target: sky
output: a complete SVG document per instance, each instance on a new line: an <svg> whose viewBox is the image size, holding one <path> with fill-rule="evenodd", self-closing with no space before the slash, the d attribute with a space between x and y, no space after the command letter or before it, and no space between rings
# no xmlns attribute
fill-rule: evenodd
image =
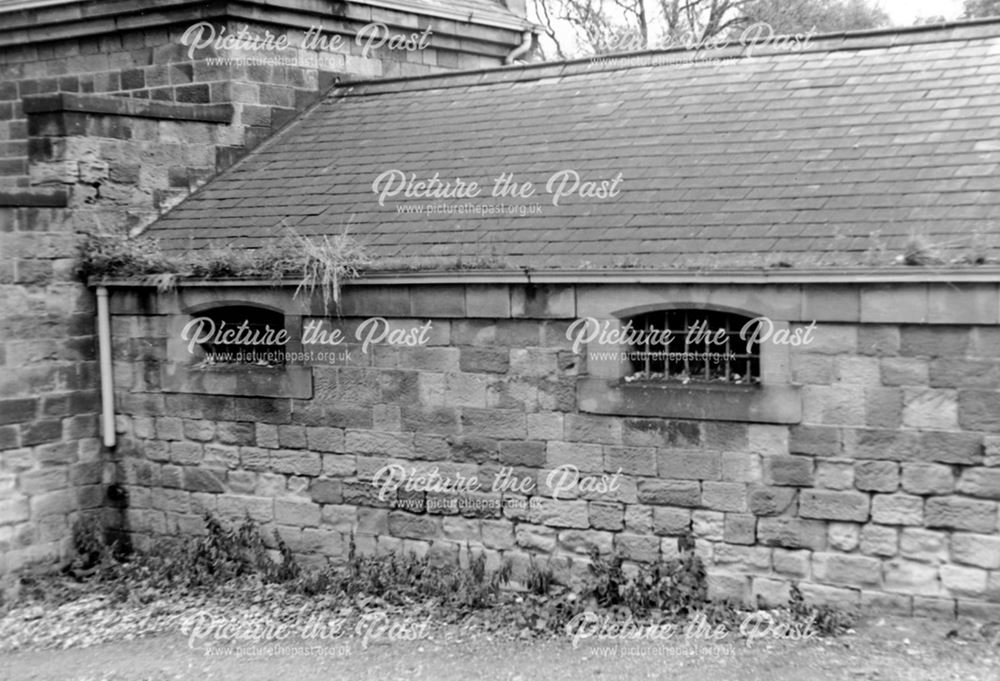
<svg viewBox="0 0 1000 681"><path fill-rule="evenodd" d="M922 17L926 17L942 15L947 19L956 19L961 12L963 5L962 0L881 0L880 4L885 12L889 15L893 25L912 25L915 19Z"/></svg>

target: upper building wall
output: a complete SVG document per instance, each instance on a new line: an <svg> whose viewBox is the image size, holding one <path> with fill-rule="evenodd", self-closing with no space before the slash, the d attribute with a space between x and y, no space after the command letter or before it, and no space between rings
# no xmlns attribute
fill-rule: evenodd
<svg viewBox="0 0 1000 681"><path fill-rule="evenodd" d="M139 1L113 3L84 2L0 4L0 184L22 186L31 185L28 123L22 101L24 97L61 92L108 95L187 104L233 104L232 133L223 145L250 149L338 80L421 75L447 70L498 66L522 41L527 22L493 3L481 3L485 9L463 15L415 1L409 14L401 9L407 3L356 3L313 1L212 3L174 0L158 3L155 14ZM253 44L254 36L265 41L270 36L271 44Z"/></svg>

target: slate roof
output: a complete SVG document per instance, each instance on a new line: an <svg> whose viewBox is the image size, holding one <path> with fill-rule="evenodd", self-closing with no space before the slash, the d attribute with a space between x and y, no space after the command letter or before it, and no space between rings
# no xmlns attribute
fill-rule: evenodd
<svg viewBox="0 0 1000 681"><path fill-rule="evenodd" d="M199 247L211 239L253 248L276 238L287 225L306 235L342 233L347 228L375 255L396 263L500 258L508 265L551 269L580 267L747 268L778 265L842 267L893 261L915 234L945 257L1000 253L1000 20L815 38L802 51L747 51L738 45L710 53L675 51L646 53L615 61L554 63L428 77L349 84L338 88L267 143L160 219L149 231L170 251ZM443 202L397 196L380 205L371 185L378 175L394 168L427 179L476 181L485 187L478 199L444 204L537 204L540 214L510 215L399 212L412 205ZM553 172L572 168L585 179L609 179L621 172L620 193L611 199L566 198L556 207L544 189ZM537 194L528 199L492 198L493 179L503 172L536 184ZM707 57L726 58L719 63L663 63Z"/></svg>

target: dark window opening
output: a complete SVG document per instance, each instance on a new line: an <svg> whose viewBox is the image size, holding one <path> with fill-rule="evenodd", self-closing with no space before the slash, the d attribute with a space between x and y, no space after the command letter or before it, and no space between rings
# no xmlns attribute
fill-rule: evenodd
<svg viewBox="0 0 1000 681"><path fill-rule="evenodd" d="M622 328L630 323L631 329L626 337L629 369L624 381L657 381L751 385L760 383L760 343L750 343L752 329L745 334L746 340L740 337L741 332L752 319L737 314L703 309L675 309L645 313L622 321Z"/></svg>
<svg viewBox="0 0 1000 681"><path fill-rule="evenodd" d="M285 343L281 341L285 334L285 322L283 313L259 307L235 305L210 309L192 315L192 320L198 322L194 329L204 355L199 363L204 366L231 365L281 366L285 364Z"/></svg>

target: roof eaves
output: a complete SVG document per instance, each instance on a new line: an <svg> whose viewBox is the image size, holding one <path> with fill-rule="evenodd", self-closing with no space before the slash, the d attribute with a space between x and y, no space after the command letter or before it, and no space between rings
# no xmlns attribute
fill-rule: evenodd
<svg viewBox="0 0 1000 681"><path fill-rule="evenodd" d="M360 0L361 3L395 11L412 13L417 12L438 18L449 20L507 29L518 30L533 30L540 27L500 6L496 5L496 14L476 11L469 12L451 11L423 6L415 9L413 5L404 1L384 0Z"/></svg>
<svg viewBox="0 0 1000 681"><path fill-rule="evenodd" d="M791 50L775 47L746 45L738 41L730 41L711 48L689 49L684 47L603 54L567 60L533 63L409 77L345 80L336 89L346 96L362 96L428 89L442 89L527 81L637 68L632 62L660 56L693 57L689 61L716 59L734 60L755 57L775 57L888 48L912 45L1000 37L1000 16L983 19L906 27L882 28L859 31L826 33L812 36L802 49Z"/></svg>

